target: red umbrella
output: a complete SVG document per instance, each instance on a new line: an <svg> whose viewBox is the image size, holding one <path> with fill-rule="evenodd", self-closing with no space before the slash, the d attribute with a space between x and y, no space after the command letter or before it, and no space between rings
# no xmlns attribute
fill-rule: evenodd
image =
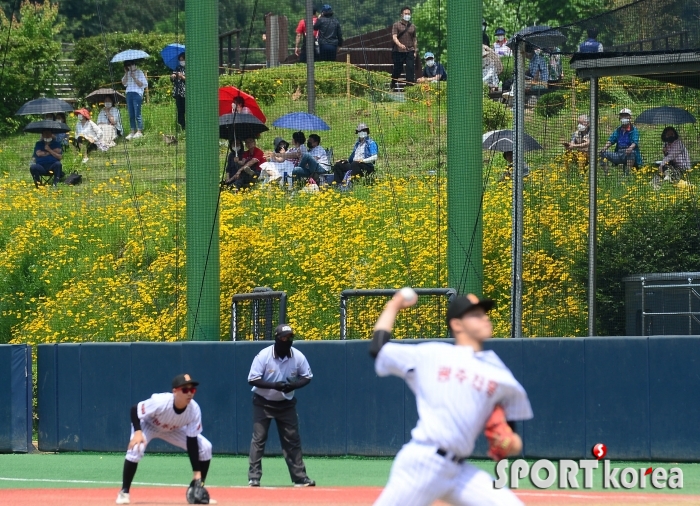
<svg viewBox="0 0 700 506"><path fill-rule="evenodd" d="M244 101L243 106L248 108L251 114L264 123L266 122L266 117L261 110L254 97L240 90L233 86L228 86L219 88L219 116L232 113L232 106L234 98L241 97Z"/></svg>

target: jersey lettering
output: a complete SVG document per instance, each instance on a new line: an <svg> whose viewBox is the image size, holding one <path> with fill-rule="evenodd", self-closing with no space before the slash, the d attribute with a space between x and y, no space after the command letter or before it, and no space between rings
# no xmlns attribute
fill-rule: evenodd
<svg viewBox="0 0 700 506"><path fill-rule="evenodd" d="M451 368L449 367L440 367L438 371L438 381L442 382L449 381L451 373Z"/></svg>

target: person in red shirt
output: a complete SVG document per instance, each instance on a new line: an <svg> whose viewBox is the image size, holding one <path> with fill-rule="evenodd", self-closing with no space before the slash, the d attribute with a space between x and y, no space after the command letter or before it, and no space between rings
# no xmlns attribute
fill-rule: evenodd
<svg viewBox="0 0 700 506"><path fill-rule="evenodd" d="M250 188L258 179L261 173L260 164L264 163L267 161L262 150L256 146L256 140L253 138L248 138L244 140L245 149L239 159L235 158L229 161L226 168L227 175L229 176L225 183L226 185L233 186L238 189Z"/></svg>
<svg viewBox="0 0 700 506"><path fill-rule="evenodd" d="M306 63L306 28L305 19L301 19L298 24L297 29L296 27L295 53L299 58L299 63ZM317 9L313 8L312 24L315 24L318 18L318 14ZM314 30L314 43L316 48L318 34L318 30Z"/></svg>

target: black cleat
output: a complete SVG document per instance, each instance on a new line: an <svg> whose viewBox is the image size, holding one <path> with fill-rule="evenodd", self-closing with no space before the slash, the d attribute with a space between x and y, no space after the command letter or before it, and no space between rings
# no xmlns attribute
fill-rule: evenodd
<svg viewBox="0 0 700 506"><path fill-rule="evenodd" d="M248 483L249 486L252 487L260 487L260 480L256 479L250 479Z"/></svg>
<svg viewBox="0 0 700 506"><path fill-rule="evenodd" d="M316 486L316 482L312 480L307 477L302 480L294 483L294 487L311 487Z"/></svg>

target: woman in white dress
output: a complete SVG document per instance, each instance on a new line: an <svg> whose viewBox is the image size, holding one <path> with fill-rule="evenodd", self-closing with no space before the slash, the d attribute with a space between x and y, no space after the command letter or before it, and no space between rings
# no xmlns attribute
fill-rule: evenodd
<svg viewBox="0 0 700 506"><path fill-rule="evenodd" d="M284 177L285 173L290 177L294 166L293 162L286 159L284 155L288 152L289 147L289 143L280 137L274 139L274 153L270 156L269 160L261 165L261 176L264 182L276 182L281 186L285 184Z"/></svg>
<svg viewBox="0 0 700 506"><path fill-rule="evenodd" d="M102 141L102 132L91 118L90 112L83 108L75 111L75 113L78 117L78 122L75 128L75 133L74 144L80 153L85 145L85 153L82 162L87 163L89 159L88 154L92 151L96 150L98 147L104 151L106 149Z"/></svg>
<svg viewBox="0 0 700 506"><path fill-rule="evenodd" d="M97 124L102 133L102 141L107 148L115 146L115 139L123 134L123 130L119 108L114 107L111 98L105 99L104 107L98 115Z"/></svg>

